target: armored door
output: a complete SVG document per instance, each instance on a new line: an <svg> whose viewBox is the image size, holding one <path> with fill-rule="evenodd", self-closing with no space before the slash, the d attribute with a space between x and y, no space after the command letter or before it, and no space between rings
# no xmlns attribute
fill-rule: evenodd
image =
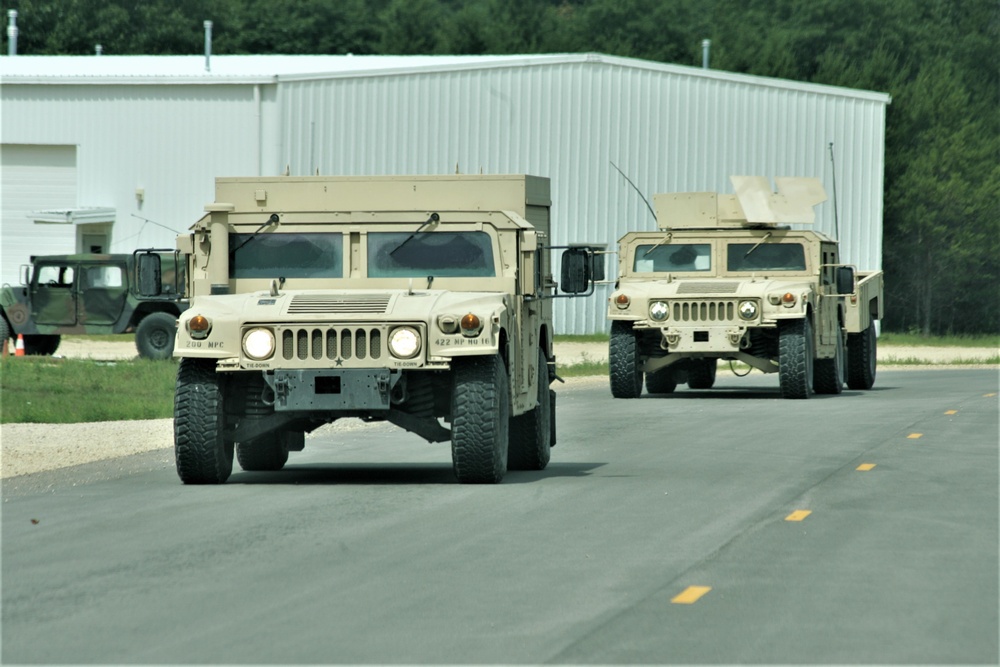
<svg viewBox="0 0 1000 667"><path fill-rule="evenodd" d="M77 304L78 298L75 282L76 272L73 264L65 262L37 265L31 287L31 301L32 317L37 324L47 325L71 326L77 324Z"/></svg>
<svg viewBox="0 0 1000 667"><path fill-rule="evenodd" d="M78 281L80 295L77 322L83 325L111 325L117 322L121 317L126 303L128 290L125 264L111 264L89 265L84 264L78 267Z"/></svg>

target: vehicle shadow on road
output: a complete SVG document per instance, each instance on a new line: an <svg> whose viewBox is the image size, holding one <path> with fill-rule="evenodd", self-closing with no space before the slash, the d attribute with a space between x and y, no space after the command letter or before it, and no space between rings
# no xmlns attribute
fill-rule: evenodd
<svg viewBox="0 0 1000 667"><path fill-rule="evenodd" d="M292 464L278 472L256 472L234 471L227 484L262 485L361 485L365 486L382 485L459 485L450 464L444 463L387 463L383 464L361 463L307 464L299 466ZM520 484L533 483L556 477L585 477L607 463L564 462L550 463L544 471L508 471L501 484Z"/></svg>

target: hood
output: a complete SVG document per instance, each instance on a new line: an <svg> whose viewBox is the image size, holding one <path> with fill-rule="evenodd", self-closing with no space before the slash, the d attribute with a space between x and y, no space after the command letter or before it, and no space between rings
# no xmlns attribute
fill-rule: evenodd
<svg viewBox="0 0 1000 667"><path fill-rule="evenodd" d="M285 323L325 321L428 321L436 315L451 313L460 316L471 311L483 316L488 316L504 305L504 294L497 292L458 292L443 290L286 290L275 296L266 291L244 294L199 297L186 314L193 316L197 313L236 317L243 322L280 322Z"/></svg>
<svg viewBox="0 0 1000 667"><path fill-rule="evenodd" d="M768 278L733 278L696 279L665 281L645 281L634 283L622 283L619 289L634 296L645 295L650 298L678 298L727 297L740 298L759 297L775 291L790 291L798 293L812 289L813 282L809 280L784 277L780 279Z"/></svg>

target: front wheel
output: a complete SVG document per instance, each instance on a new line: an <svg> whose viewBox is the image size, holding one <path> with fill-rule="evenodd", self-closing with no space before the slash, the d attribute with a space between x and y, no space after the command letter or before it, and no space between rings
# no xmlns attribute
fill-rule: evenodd
<svg viewBox="0 0 1000 667"><path fill-rule="evenodd" d="M848 335L847 350L847 383L849 388L855 390L868 390L873 387L876 375L877 365L877 341L874 325L870 326L860 333L852 333Z"/></svg>
<svg viewBox="0 0 1000 667"><path fill-rule="evenodd" d="M451 437L453 465L456 476L461 483L500 483L507 469L510 411L509 381L506 368L501 357L493 355L456 360L454 383L451 404Z"/></svg>
<svg viewBox="0 0 1000 667"><path fill-rule="evenodd" d="M811 322L807 317L800 319L782 321L779 328L779 381L782 397L786 398L801 399L808 399L813 389L813 352L814 346Z"/></svg>
<svg viewBox="0 0 1000 667"><path fill-rule="evenodd" d="M9 348L9 342L12 337L13 330L8 323L2 313L0 313L0 344L4 345L3 351L6 354Z"/></svg>
<svg viewBox="0 0 1000 667"><path fill-rule="evenodd" d="M142 319L136 329L135 342L139 355L144 358L156 360L169 359L172 355L175 341L177 325L177 318L169 313L157 312L148 315Z"/></svg>
<svg viewBox="0 0 1000 667"><path fill-rule="evenodd" d="M643 382L643 376L637 335L629 321L614 320L612 324L609 345L609 369L611 392L615 398L638 398L641 393Z"/></svg>
<svg viewBox="0 0 1000 667"><path fill-rule="evenodd" d="M174 436L176 467L180 478L184 484L220 484L225 482L232 473L234 444L224 438L225 417L223 408L224 400L220 376L216 373L214 360L183 358L179 366L175 392L174 421Z"/></svg>

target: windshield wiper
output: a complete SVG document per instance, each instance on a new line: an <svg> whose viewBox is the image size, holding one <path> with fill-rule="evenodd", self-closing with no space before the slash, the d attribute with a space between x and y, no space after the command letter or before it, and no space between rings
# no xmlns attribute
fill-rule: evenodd
<svg viewBox="0 0 1000 667"><path fill-rule="evenodd" d="M256 238L265 227L279 223L279 218L277 214L271 214L268 220L264 223L252 234L238 246L230 252L233 254L248 243Z"/></svg>
<svg viewBox="0 0 1000 667"><path fill-rule="evenodd" d="M744 254L744 258L746 258L768 239L772 234L769 230L761 240L752 247Z"/></svg>
<svg viewBox="0 0 1000 667"><path fill-rule="evenodd" d="M670 241L672 237L672 232L667 232L663 239L659 241L654 245L649 248L644 254L643 252L643 258L649 254L662 245Z"/></svg>
<svg viewBox="0 0 1000 667"><path fill-rule="evenodd" d="M423 223L401 243L389 253L390 256L394 254L398 251L424 229L424 228L433 223L437 223L440 219L439 213L435 212L430 215L428 219Z"/></svg>

